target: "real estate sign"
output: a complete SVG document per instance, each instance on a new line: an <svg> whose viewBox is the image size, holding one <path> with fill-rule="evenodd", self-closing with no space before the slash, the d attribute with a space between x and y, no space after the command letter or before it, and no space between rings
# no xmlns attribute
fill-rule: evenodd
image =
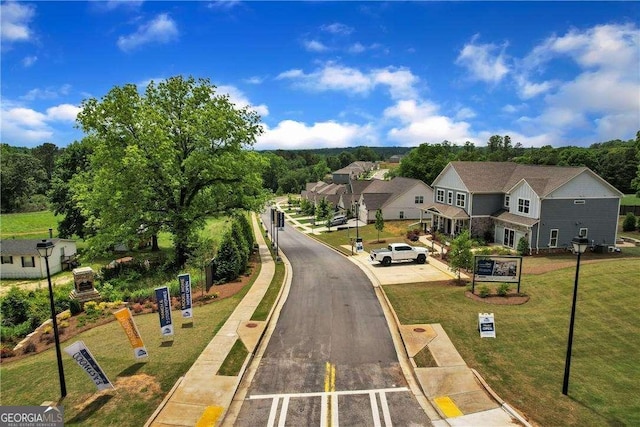
<svg viewBox="0 0 640 427"><path fill-rule="evenodd" d="M511 283L519 282L521 257L483 257L476 259L474 273L476 281L513 282Z"/></svg>
<svg viewBox="0 0 640 427"><path fill-rule="evenodd" d="M113 386L106 376L104 372L86 346L83 341L78 341L73 344L65 348L64 351L72 357L76 362L85 372L89 376L96 386L98 390L113 388Z"/></svg>
<svg viewBox="0 0 640 427"><path fill-rule="evenodd" d="M180 292L181 312L183 318L193 318L192 305L192 298L191 289L190 274L183 274L178 276L179 283L180 287Z"/></svg>
<svg viewBox="0 0 640 427"><path fill-rule="evenodd" d="M495 324L494 313L478 313L478 327L480 334L481 338L487 337L491 337L496 338Z"/></svg>
<svg viewBox="0 0 640 427"><path fill-rule="evenodd" d="M168 286L163 286L165 287L156 288L155 291L158 308L158 312L159 316L161 333L164 336L171 336L174 334L172 321L171 308L171 301Z"/></svg>
<svg viewBox="0 0 640 427"><path fill-rule="evenodd" d="M135 358L140 359L148 356L148 354L142 340L141 336L129 309L126 307L114 312L114 315L122 327L129 340L130 344L133 349Z"/></svg>

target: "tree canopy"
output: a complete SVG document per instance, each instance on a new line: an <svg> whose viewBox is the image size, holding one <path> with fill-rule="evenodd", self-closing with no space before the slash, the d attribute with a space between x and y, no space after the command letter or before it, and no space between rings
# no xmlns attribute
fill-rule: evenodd
<svg viewBox="0 0 640 427"><path fill-rule="evenodd" d="M93 98L84 101L77 120L79 126L87 135L91 150L91 175L75 180L73 190L85 214L98 233L91 240L92 249L103 250L114 243L135 241L165 230L173 235L176 265L182 265L187 260L195 231L202 227L205 217L235 208L257 209L265 199L261 177L263 158L250 149L262 131L259 115L247 107L238 109L226 96L216 94L215 87L206 79L185 78L177 76L158 83L151 82L142 95L134 84L113 87L101 100Z"/></svg>

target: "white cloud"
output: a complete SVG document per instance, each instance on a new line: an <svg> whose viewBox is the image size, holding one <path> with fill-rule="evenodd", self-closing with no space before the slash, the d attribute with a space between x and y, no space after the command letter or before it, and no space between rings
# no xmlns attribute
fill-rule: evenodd
<svg viewBox="0 0 640 427"><path fill-rule="evenodd" d="M464 121L455 121L449 117L438 114L438 106L428 101L403 100L384 110L384 118L389 119L397 119L401 125L391 128L387 133L388 139L405 146L412 146L427 142L436 143L446 140L459 144L463 144L468 140L475 143L476 139L472 137L472 133L470 129L470 124Z"/></svg>
<svg viewBox="0 0 640 427"><path fill-rule="evenodd" d="M329 50L329 48L325 45L319 41L315 40L303 40L303 45L307 51L316 52L324 52Z"/></svg>
<svg viewBox="0 0 640 427"><path fill-rule="evenodd" d="M22 63L25 68L31 67L38 59L38 57L36 56L28 56L24 58L23 57Z"/></svg>
<svg viewBox="0 0 640 427"><path fill-rule="evenodd" d="M164 13L159 15L152 20L139 26L135 33L125 36L119 36L117 43L118 47L125 52L131 51L143 45L151 43L159 43L163 44L177 39L179 34L177 26L175 22L168 14Z"/></svg>
<svg viewBox="0 0 640 427"><path fill-rule="evenodd" d="M496 84L502 80L508 73L509 69L506 63L506 58L504 52L504 45L502 48L493 44L477 44L478 35L474 35L468 44L464 46L455 62L466 68L470 73L469 77L473 80L477 80L484 81L488 83ZM497 54L493 53L497 50L501 51Z"/></svg>
<svg viewBox="0 0 640 427"><path fill-rule="evenodd" d="M255 111L262 117L265 117L269 115L269 111L267 106L265 104L255 105L252 104L243 92L234 86L228 85L219 85L216 89L216 94L221 95L225 94L229 96L229 100L237 106L237 107L242 108L248 106Z"/></svg>
<svg viewBox="0 0 640 427"><path fill-rule="evenodd" d="M32 38L32 30L28 27L35 14L35 7L12 1L9 1L4 3L0 4L0 39L5 42L28 41Z"/></svg>
<svg viewBox="0 0 640 427"><path fill-rule="evenodd" d="M477 115L472 109L465 107L463 107L458 110L455 117L456 120L464 120L473 118L477 116Z"/></svg>
<svg viewBox="0 0 640 427"><path fill-rule="evenodd" d="M265 79L264 77L256 76L252 76L244 80L244 82L250 84L261 84Z"/></svg>
<svg viewBox="0 0 640 427"><path fill-rule="evenodd" d="M241 4L241 1L237 0L218 0L220 1L215 1L207 3L207 8L217 10L228 11Z"/></svg>
<svg viewBox="0 0 640 427"><path fill-rule="evenodd" d="M71 85L65 84L59 87L48 87L43 89L39 88L35 88L30 90L24 95L19 98L27 101L32 101L38 99L53 99L57 98L62 95L67 95L71 89Z"/></svg>
<svg viewBox="0 0 640 427"><path fill-rule="evenodd" d="M311 125L301 122L290 120L283 120L273 130L265 125L265 133L259 137L255 148L259 150L270 149L295 149L341 147L360 145L376 145L378 141L370 125L361 125L350 123L340 123L333 121L318 122Z"/></svg>
<svg viewBox="0 0 640 427"><path fill-rule="evenodd" d="M81 108L68 104L63 104L51 107L46 110L46 114L14 103L10 101L3 101L0 117L1 119L1 138L2 142L13 144L37 144L49 141L54 137L55 131L54 126L60 122L65 122L74 121Z"/></svg>
<svg viewBox="0 0 640 427"><path fill-rule="evenodd" d="M323 67L308 74L298 69L286 71L280 74L276 79L291 79L295 86L311 91L343 91L349 93L365 95L372 91L376 86L386 86L393 98L411 97L416 95L414 86L420 79L409 70L405 68L389 67L371 70L365 73L357 69L340 65L333 62L327 62Z"/></svg>
<svg viewBox="0 0 640 427"><path fill-rule="evenodd" d="M106 1L96 0L91 3L97 8L106 11L111 11L120 8L138 8L143 4L144 0L108 0Z"/></svg>
<svg viewBox="0 0 640 427"><path fill-rule="evenodd" d="M51 121L75 121L78 114L82 109L78 107L70 104L62 104L57 106L51 107L47 109L47 119Z"/></svg>
<svg viewBox="0 0 640 427"><path fill-rule="evenodd" d="M516 80L520 87L519 92L524 99L536 92L545 93L543 110L537 116L521 118L520 122L525 123L540 131L570 136L576 129L593 132L599 139L633 136L640 125L640 32L634 24L616 25L599 25L583 31L571 30L564 35L550 37L536 47L522 60L523 76ZM531 83L529 75L544 73L548 63L557 59L573 61L578 70L573 77L560 81Z"/></svg>
<svg viewBox="0 0 640 427"><path fill-rule="evenodd" d="M356 42L348 48L348 51L351 53L361 53L365 51L366 49L366 47L360 43L358 42Z"/></svg>
<svg viewBox="0 0 640 427"><path fill-rule="evenodd" d="M351 34L354 30L353 28L341 23L331 23L333 24L324 25L320 28L324 31L332 34L343 35L347 35Z"/></svg>

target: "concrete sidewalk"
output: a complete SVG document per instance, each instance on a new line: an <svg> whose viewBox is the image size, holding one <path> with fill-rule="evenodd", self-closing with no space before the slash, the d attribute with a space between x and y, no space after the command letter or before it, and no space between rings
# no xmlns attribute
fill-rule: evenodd
<svg viewBox="0 0 640 427"><path fill-rule="evenodd" d="M224 416L231 403L243 373L263 334L269 319L265 322L251 321L251 317L269 287L275 271L275 265L254 214L253 223L262 265L259 275L245 296L187 373L176 384L145 425L157 427L170 426L212 426L217 424ZM237 339L241 339L247 348L249 355L238 376L220 376L217 372Z"/></svg>

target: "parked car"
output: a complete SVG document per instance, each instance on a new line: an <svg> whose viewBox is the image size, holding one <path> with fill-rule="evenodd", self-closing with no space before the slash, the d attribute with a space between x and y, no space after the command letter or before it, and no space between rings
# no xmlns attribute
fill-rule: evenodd
<svg viewBox="0 0 640 427"><path fill-rule="evenodd" d="M330 221L330 225L333 226L341 225L346 224L347 220L346 216L341 214L333 217L334 218Z"/></svg>

